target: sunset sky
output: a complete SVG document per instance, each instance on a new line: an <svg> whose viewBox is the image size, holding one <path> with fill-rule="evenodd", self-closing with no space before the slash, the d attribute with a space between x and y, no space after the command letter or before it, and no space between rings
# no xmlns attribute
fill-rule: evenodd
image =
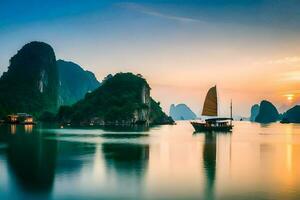
<svg viewBox="0 0 300 200"><path fill-rule="evenodd" d="M72 61L93 72L100 81L106 74L129 71L142 74L148 81L152 88L152 94L156 100L160 101L164 109L168 112L170 104L186 103L198 114L202 107L205 94L210 87L217 84L219 96L221 115L229 113L229 101L233 99L235 115L248 116L251 106L263 99L271 100L277 107L281 111L300 101L300 2L295 0L203 0L193 1L187 0L135 1L63 0L41 1L36 0L18 1L0 1L0 73L6 71L10 59L25 43L35 40L47 42L54 48L57 58Z"/></svg>

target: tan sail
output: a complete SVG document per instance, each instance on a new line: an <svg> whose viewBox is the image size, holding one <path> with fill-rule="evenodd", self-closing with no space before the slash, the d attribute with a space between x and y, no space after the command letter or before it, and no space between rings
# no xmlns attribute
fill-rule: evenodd
<svg viewBox="0 0 300 200"><path fill-rule="evenodd" d="M206 96L206 97L203 108L202 115L207 116L217 116L218 114L217 96L216 86L215 86L211 88L210 88Z"/></svg>

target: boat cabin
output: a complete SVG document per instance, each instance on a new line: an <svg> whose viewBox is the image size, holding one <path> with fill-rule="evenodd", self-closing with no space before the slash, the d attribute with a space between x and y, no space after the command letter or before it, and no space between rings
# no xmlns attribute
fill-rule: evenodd
<svg viewBox="0 0 300 200"><path fill-rule="evenodd" d="M208 126L217 127L225 127L230 126L228 125L232 122L230 121L234 119L231 118L209 118L211 119L206 119L205 121Z"/></svg>

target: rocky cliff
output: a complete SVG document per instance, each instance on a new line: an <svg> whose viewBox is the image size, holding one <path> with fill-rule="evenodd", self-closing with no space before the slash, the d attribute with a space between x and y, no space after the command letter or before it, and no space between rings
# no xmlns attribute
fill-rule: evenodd
<svg viewBox="0 0 300 200"><path fill-rule="evenodd" d="M94 90L100 86L100 84L93 73L92 72L83 70L80 66L72 62L62 60L58 60L57 63L59 75L59 97L58 101L59 105L71 105L80 100L84 98L85 94Z"/></svg>
<svg viewBox="0 0 300 200"><path fill-rule="evenodd" d="M21 48L10 60L10 64L7 72L4 73L0 79L0 115L2 116L10 113L25 112L38 116L45 111L56 112L58 103L57 101L58 97L58 71L56 61L55 54L51 46L42 42L30 42Z"/></svg>
<svg viewBox="0 0 300 200"><path fill-rule="evenodd" d="M254 122L256 118L259 113L259 108L260 108L258 104L256 104L252 106L251 109L250 121Z"/></svg>
<svg viewBox="0 0 300 200"><path fill-rule="evenodd" d="M150 95L150 88L146 80L139 75L135 75L131 73L119 73L105 79L100 87L94 91L86 95L85 98L71 106L62 106L58 114L58 118L61 122L87 124L98 124L102 125L113 124L153 124L172 123L173 121L163 112L158 103L153 100Z"/></svg>
<svg viewBox="0 0 300 200"><path fill-rule="evenodd" d="M184 104L180 104L176 105L172 104L170 107L170 110L169 115L175 120L192 120L196 119L197 116L196 115L188 106Z"/></svg>
<svg viewBox="0 0 300 200"><path fill-rule="evenodd" d="M297 105L292 108L288 110L284 113L282 118L287 121L293 123L300 123L300 106L298 105Z"/></svg>
<svg viewBox="0 0 300 200"><path fill-rule="evenodd" d="M277 121L279 118L279 114L276 108L271 102L264 100L262 101L261 102L259 108L259 112L255 119L256 122L263 123L268 123Z"/></svg>

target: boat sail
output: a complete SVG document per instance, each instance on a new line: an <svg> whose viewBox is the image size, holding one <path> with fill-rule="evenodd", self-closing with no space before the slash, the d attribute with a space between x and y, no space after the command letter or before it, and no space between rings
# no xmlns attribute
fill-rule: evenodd
<svg viewBox="0 0 300 200"><path fill-rule="evenodd" d="M233 126L232 123L232 104L231 102L230 109L230 118L210 118L205 120L205 122L191 122L191 123L194 128L196 132L207 131L221 131L226 132L231 130ZM204 103L202 113L203 116L212 116L217 117L218 115L218 104L217 91L217 87L215 86L211 88L208 90ZM230 120L230 123L227 121Z"/></svg>
<svg viewBox="0 0 300 200"><path fill-rule="evenodd" d="M218 116L218 111L217 94L217 90L215 85L214 87L210 88L207 94L205 99L203 108L202 113L203 116Z"/></svg>

